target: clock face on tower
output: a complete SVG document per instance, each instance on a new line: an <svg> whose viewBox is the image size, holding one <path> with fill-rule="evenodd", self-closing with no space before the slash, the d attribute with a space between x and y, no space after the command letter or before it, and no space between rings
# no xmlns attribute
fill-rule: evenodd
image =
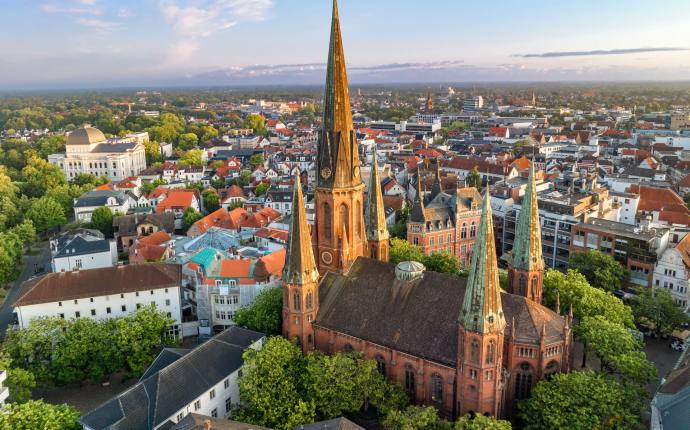
<svg viewBox="0 0 690 430"><path fill-rule="evenodd" d="M326 264L331 264L333 260L333 257L331 253L327 251L324 251L321 255L321 257L322 261Z"/></svg>
<svg viewBox="0 0 690 430"><path fill-rule="evenodd" d="M322 178L324 179L328 179L331 175L332 173L330 168L326 167L327 168L323 168L320 173Z"/></svg>
<svg viewBox="0 0 690 430"><path fill-rule="evenodd" d="M354 170L354 175L355 177L359 177L360 173L360 169L359 166L355 166L353 172Z"/></svg>

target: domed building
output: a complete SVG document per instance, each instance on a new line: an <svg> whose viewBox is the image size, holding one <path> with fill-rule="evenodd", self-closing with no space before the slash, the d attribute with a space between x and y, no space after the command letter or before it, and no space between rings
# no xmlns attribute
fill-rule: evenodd
<svg viewBox="0 0 690 430"><path fill-rule="evenodd" d="M61 167L69 181L80 174L89 174L106 177L112 181L120 181L130 176L134 176L146 168L145 149L142 141L131 137L107 139L101 131L94 127L86 126L68 133L65 153L48 155L48 161Z"/></svg>

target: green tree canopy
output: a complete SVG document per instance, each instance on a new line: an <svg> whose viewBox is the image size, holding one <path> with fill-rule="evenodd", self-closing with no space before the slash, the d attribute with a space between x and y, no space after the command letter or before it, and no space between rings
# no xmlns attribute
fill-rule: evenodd
<svg viewBox="0 0 690 430"><path fill-rule="evenodd" d="M581 430L604 429L632 429L639 428L643 403L637 396L638 392L626 388L614 379L601 374L593 373L573 372L568 374L557 374L549 381L540 381L532 391L531 398L519 404L520 416L526 430L558 429Z"/></svg>
<svg viewBox="0 0 690 430"><path fill-rule="evenodd" d="M392 410L388 412L384 418L382 423L386 430L511 430L512 427L510 422L481 415L472 416L468 415L462 416L459 420L454 423L441 419L438 415L436 408L429 406L425 407L419 406L409 406L403 410Z"/></svg>
<svg viewBox="0 0 690 430"><path fill-rule="evenodd" d="M53 228L66 223L67 219L62 205L51 197L42 197L33 201L30 208L26 214L26 217L32 221L36 229L40 232L45 232Z"/></svg>
<svg viewBox="0 0 690 430"><path fill-rule="evenodd" d="M661 334L670 334L689 321L688 315L679 307L675 304L673 298L668 290L660 288L640 288L639 295L631 301L636 323L648 326Z"/></svg>
<svg viewBox="0 0 690 430"><path fill-rule="evenodd" d="M24 182L23 186L23 190L26 195L33 197L39 197L44 195L47 190L67 183L63 172L60 167L40 158L35 152L28 156L26 165L22 170L22 177Z"/></svg>
<svg viewBox="0 0 690 430"><path fill-rule="evenodd" d="M260 166L264 164L264 159L263 154L255 154L251 156L249 160L249 164L251 165L252 169L255 169Z"/></svg>
<svg viewBox="0 0 690 430"><path fill-rule="evenodd" d="M216 192L211 190L207 190L202 193L202 197L205 210L209 213L213 212L220 208L219 196Z"/></svg>
<svg viewBox="0 0 690 430"><path fill-rule="evenodd" d="M569 268L573 270L577 270L584 275L591 286L607 291L612 291L620 289L629 277L629 270L616 261L614 258L609 255L596 250L591 250L584 252L571 252L569 260Z"/></svg>
<svg viewBox="0 0 690 430"><path fill-rule="evenodd" d="M178 161L179 166L199 166L203 164L202 155L203 157L203 151L199 149L189 149Z"/></svg>
<svg viewBox="0 0 690 430"><path fill-rule="evenodd" d="M0 429L5 430L35 430L39 429L48 430L77 430L81 428L76 421L81 414L75 409L65 404L61 405L55 405L46 403L42 400L30 400L25 403L10 403L0 416Z"/></svg>
<svg viewBox="0 0 690 430"><path fill-rule="evenodd" d="M478 166L474 166L466 178L466 187L474 187L478 190L481 191L482 184L482 180L481 175L479 171Z"/></svg>
<svg viewBox="0 0 690 430"><path fill-rule="evenodd" d="M187 151L194 149L197 145L199 140L197 135L193 133L186 133L179 136L177 146L180 150Z"/></svg>
<svg viewBox="0 0 690 430"><path fill-rule="evenodd" d="M92 213L91 223L91 227L102 232L106 238L113 238L113 213L109 207L102 206L95 209Z"/></svg>
<svg viewBox="0 0 690 430"><path fill-rule="evenodd" d="M242 307L235 312L233 319L236 324L243 327L270 335L277 335L281 334L282 320L283 297L282 288L267 288L260 293L252 304L247 306Z"/></svg>
<svg viewBox="0 0 690 430"><path fill-rule="evenodd" d="M263 116L255 114L249 114L245 119L243 125L244 128L248 128L253 129L254 133L260 135L266 133L265 126L265 121Z"/></svg>
<svg viewBox="0 0 690 430"><path fill-rule="evenodd" d="M437 252L430 255L425 255L419 247L411 244L406 240L393 237L390 239L389 262L395 264L405 261L416 261L424 264L427 270L454 275L458 276L462 274L462 265L457 257L447 252Z"/></svg>
<svg viewBox="0 0 690 430"><path fill-rule="evenodd" d="M260 196L265 194L269 187L270 186L266 183L261 183L255 187L255 194L256 196Z"/></svg>
<svg viewBox="0 0 690 430"><path fill-rule="evenodd" d="M183 227L186 231L188 229L195 223L203 217L201 213L192 207L185 208L183 215Z"/></svg>

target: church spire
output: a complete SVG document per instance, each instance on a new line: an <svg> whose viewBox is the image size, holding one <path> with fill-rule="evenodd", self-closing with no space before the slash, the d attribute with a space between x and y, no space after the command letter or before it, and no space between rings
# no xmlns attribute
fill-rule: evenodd
<svg viewBox="0 0 690 430"><path fill-rule="evenodd" d="M415 199L414 199L410 214L409 216L411 221L416 222L425 222L424 198L422 191L422 179L421 168L422 167L418 166L417 181L417 187Z"/></svg>
<svg viewBox="0 0 690 430"><path fill-rule="evenodd" d="M389 236L386 224L384 207L381 186L378 169L376 149L373 149L372 164L367 202L365 208L365 227L366 237L368 241L373 241L388 240Z"/></svg>
<svg viewBox="0 0 690 430"><path fill-rule="evenodd" d="M502 307L495 244L489 186L484 197L482 213L476 240L472 253L472 259L462 308L459 320L465 330L480 333L503 333L506 323Z"/></svg>
<svg viewBox="0 0 690 430"><path fill-rule="evenodd" d="M324 100L324 113L318 153L318 185L325 187L347 187L360 184L359 160L356 139L353 126L346 68L339 17L337 0L333 0L332 20L327 68L326 86Z"/></svg>
<svg viewBox="0 0 690 430"><path fill-rule="evenodd" d="M319 276L314 257L310 232L307 222L305 207L302 190L300 176L296 174L295 179L293 195L293 209L289 232L286 259L283 272L283 281L286 283L299 285L318 281Z"/></svg>
<svg viewBox="0 0 690 430"><path fill-rule="evenodd" d="M440 158L436 158L436 163L435 176L431 191L430 198L429 196L429 201L433 200L435 197L443 191L442 188L440 168Z"/></svg>
<svg viewBox="0 0 690 430"><path fill-rule="evenodd" d="M521 269L526 271L543 270L544 264L542 253L541 237L536 189L534 161L531 162L527 185L516 227L515 239L512 252L512 266L517 269Z"/></svg>

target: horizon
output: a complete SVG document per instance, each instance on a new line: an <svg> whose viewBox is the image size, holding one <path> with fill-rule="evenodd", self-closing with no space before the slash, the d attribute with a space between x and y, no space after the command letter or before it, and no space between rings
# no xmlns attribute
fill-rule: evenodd
<svg viewBox="0 0 690 430"><path fill-rule="evenodd" d="M77 0L7 1L0 8L7 24L0 29L0 37L14 41L0 60L0 90L97 89L139 87L275 86L316 85L323 83L332 1L311 2L297 7L285 0ZM533 0L526 6L503 1L493 4L460 5L450 0L441 0L422 8L423 18L419 19L420 5L410 0L382 0L371 5L363 0L341 1L340 10L347 65L351 83L361 85L477 83L626 82L679 82L690 80L690 47L675 42L690 40L690 31L683 17L690 15L690 4L677 0L662 1L652 7L640 0L631 1L624 10L617 5L584 0L575 5ZM37 29L25 35L22 31L28 21ZM645 22L664 22L663 32Z"/></svg>

